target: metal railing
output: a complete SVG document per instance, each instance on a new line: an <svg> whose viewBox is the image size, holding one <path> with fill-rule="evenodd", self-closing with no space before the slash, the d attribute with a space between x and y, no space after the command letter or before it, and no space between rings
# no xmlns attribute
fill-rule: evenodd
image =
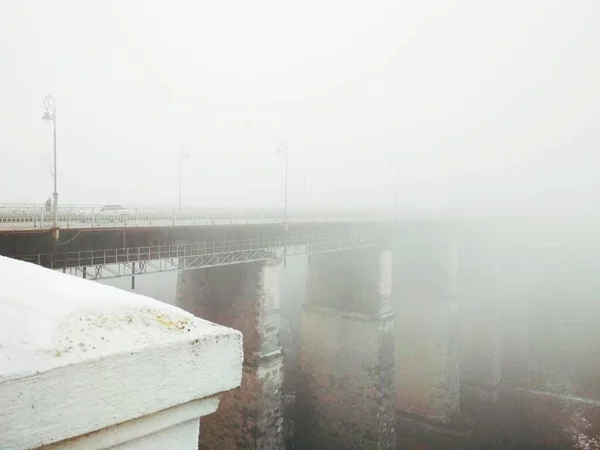
<svg viewBox="0 0 600 450"><path fill-rule="evenodd" d="M73 205L69 206L60 206L58 212L58 228L75 229L98 228L125 228L132 227L216 225L243 224L266 224L283 223L285 218L283 208L191 208L181 209L162 207L135 206L111 211L101 207ZM42 205L20 205L0 204L0 230L43 230L52 228L52 210L47 209ZM297 210L291 209L286 216L289 223L332 222L383 221L394 219L394 213L362 210L317 210Z"/></svg>
<svg viewBox="0 0 600 450"><path fill-rule="evenodd" d="M18 259L37 264L56 270L60 270L91 279L100 279L139 275L149 273L209 267L264 260L283 257L285 248L287 257L291 255L321 253L386 245L390 240L384 236L332 235L305 235L303 236L286 236L225 241L205 242L180 245L170 245L85 251L19 256Z"/></svg>

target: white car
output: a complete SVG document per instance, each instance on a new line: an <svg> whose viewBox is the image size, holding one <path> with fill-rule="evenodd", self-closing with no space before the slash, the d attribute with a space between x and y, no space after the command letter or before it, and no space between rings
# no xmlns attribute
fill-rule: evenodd
<svg viewBox="0 0 600 450"><path fill-rule="evenodd" d="M98 214L99 216L108 217L109 221L114 221L125 220L129 216L133 214L131 210L124 207L120 205L104 205L100 210Z"/></svg>

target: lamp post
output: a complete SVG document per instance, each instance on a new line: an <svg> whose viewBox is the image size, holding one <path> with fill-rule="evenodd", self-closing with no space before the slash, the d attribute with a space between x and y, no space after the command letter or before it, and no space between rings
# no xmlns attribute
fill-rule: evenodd
<svg viewBox="0 0 600 450"><path fill-rule="evenodd" d="M178 209L181 210L182 206L182 186L183 164L183 160L189 158L189 156L188 152L184 151L183 150L180 154L179 167L179 184L178 205Z"/></svg>
<svg viewBox="0 0 600 450"><path fill-rule="evenodd" d="M306 219L307 207L307 185L308 169L305 169L304 173L304 177L303 196L303 203L304 215Z"/></svg>
<svg viewBox="0 0 600 450"><path fill-rule="evenodd" d="M287 143L284 138L277 139L277 154L283 154L285 158L285 183L284 192L285 190L284 197L284 225L287 231L288 202L288 160Z"/></svg>
<svg viewBox="0 0 600 450"><path fill-rule="evenodd" d="M399 203L400 183L400 169L401 168L397 167L396 172L396 185L395 206L395 210L396 218L398 221L399 215Z"/></svg>
<svg viewBox="0 0 600 450"><path fill-rule="evenodd" d="M399 203L400 181L400 169L399 165L395 164L390 165L390 169L395 169L396 174L395 195L395 217L397 221L399 217Z"/></svg>
<svg viewBox="0 0 600 450"><path fill-rule="evenodd" d="M56 108L54 98L50 95L46 95L44 98L45 113L42 117L43 120L53 123L53 176L54 180L53 203L53 230L50 234L54 240L58 239L58 203L57 180L57 154L56 131Z"/></svg>
<svg viewBox="0 0 600 450"><path fill-rule="evenodd" d="M284 204L284 217L283 219L285 236L286 240L284 247L284 269L286 266L287 242L288 228L288 159L287 142L282 138L277 139L277 154L283 154L285 158L285 171Z"/></svg>

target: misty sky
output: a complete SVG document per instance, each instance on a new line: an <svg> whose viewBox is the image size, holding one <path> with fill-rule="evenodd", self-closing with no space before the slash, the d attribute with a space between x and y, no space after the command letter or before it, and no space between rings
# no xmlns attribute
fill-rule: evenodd
<svg viewBox="0 0 600 450"><path fill-rule="evenodd" d="M191 155L184 168L184 205L280 205L283 200L283 158L275 153L278 136L288 139L291 206L303 206L303 175L307 173L307 206L350 205L394 208L395 164L401 168L400 204L403 209L538 207L594 207L600 136L600 1L553 0L501 1L227 1L44 1L0 0L0 202L42 202L52 193L51 163L52 127L42 122L44 94L53 94L57 103L60 202L65 203L94 203L177 204L179 154L184 149Z"/></svg>

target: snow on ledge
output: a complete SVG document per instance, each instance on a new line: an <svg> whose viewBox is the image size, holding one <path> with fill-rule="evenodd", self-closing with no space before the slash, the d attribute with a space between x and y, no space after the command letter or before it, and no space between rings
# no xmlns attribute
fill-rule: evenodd
<svg viewBox="0 0 600 450"><path fill-rule="evenodd" d="M241 333L198 318L176 307L136 294L49 270L32 264L0 257L0 448L33 448L88 433L238 387L241 381L242 353Z"/></svg>

